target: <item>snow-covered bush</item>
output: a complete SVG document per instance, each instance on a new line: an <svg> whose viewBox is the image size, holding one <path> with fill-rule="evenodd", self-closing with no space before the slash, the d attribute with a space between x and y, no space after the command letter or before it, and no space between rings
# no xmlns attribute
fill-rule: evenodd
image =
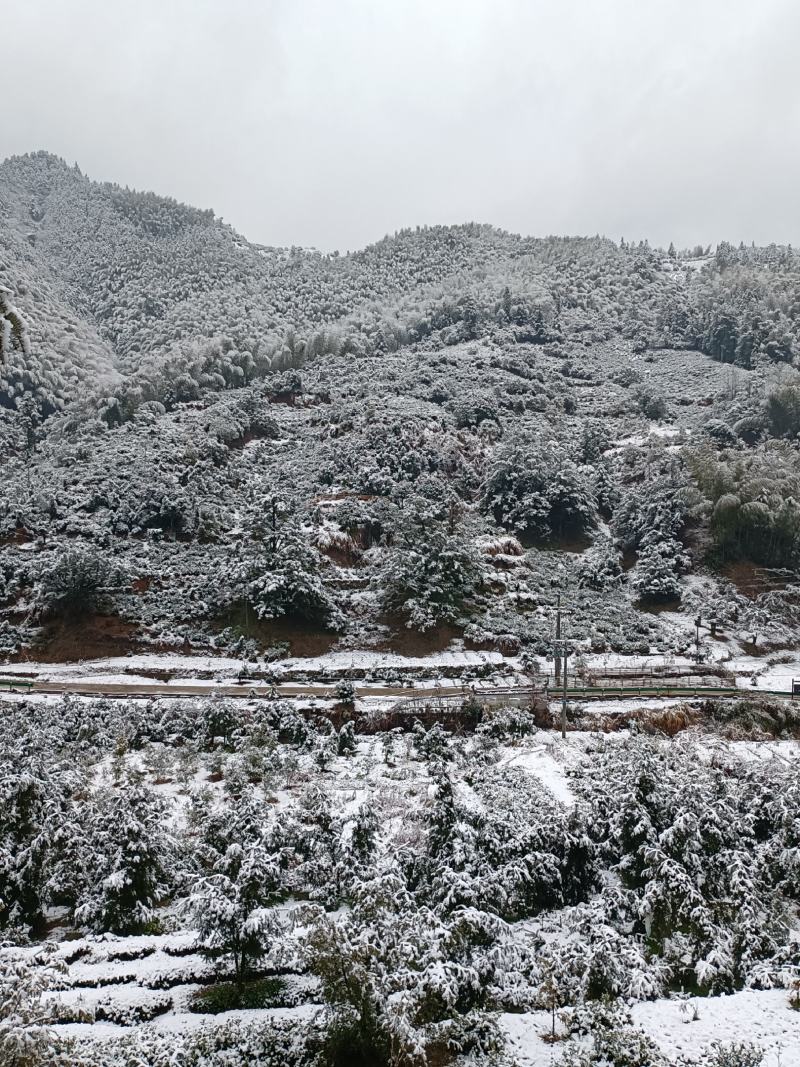
<svg viewBox="0 0 800 1067"><path fill-rule="evenodd" d="M355 687L351 679L343 678L336 683L333 689L333 694L337 701L344 704L353 706L355 699Z"/></svg>
<svg viewBox="0 0 800 1067"><path fill-rule="evenodd" d="M535 717L530 712L511 706L490 710L477 727L476 733L484 735L501 740L510 740L534 734L537 729Z"/></svg>
<svg viewBox="0 0 800 1067"><path fill-rule="evenodd" d="M41 572L36 592L36 601L39 612L44 616L53 616L73 619L105 609L113 602L114 596L124 586L124 577L117 566L95 551L74 549L61 554L52 565Z"/></svg>
<svg viewBox="0 0 800 1067"><path fill-rule="evenodd" d="M621 1005L590 1005L565 1014L570 1031L578 1037L566 1046L560 1062L565 1067L669 1067L667 1059L659 1050L654 1040L633 1024L629 1012Z"/></svg>
<svg viewBox="0 0 800 1067"><path fill-rule="evenodd" d="M6 1067L71 1067L73 1061L67 1049L61 1047L52 1027L48 1025L53 1019L54 1011L47 1001L47 993L57 987L63 979L63 965L59 968L53 960L51 950L45 949L33 958L13 960L0 955L0 1061Z"/></svg>
<svg viewBox="0 0 800 1067"><path fill-rule="evenodd" d="M488 470L483 490L483 506L499 523L544 539L583 532L591 528L596 522L596 509L589 481L584 471L568 456L562 443L544 436L524 436L500 445Z"/></svg>
<svg viewBox="0 0 800 1067"><path fill-rule="evenodd" d="M315 1049L321 1037L314 1023L277 1020L243 1021L235 1019L218 1026L204 1027L171 1034L168 1043L161 1032L143 1027L119 1039L100 1042L83 1042L79 1048L64 1049L64 1062L73 1067L126 1067L133 1064L145 1064L149 1067L172 1067L177 1062L188 1067L229 1067L232 1061L244 1057L262 1067L285 1067L290 1064L300 1067L313 1067L317 1060Z"/></svg>

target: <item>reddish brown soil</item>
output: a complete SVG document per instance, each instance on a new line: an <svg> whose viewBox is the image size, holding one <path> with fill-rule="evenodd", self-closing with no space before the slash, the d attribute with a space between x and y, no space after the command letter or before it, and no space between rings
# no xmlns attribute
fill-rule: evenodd
<svg viewBox="0 0 800 1067"><path fill-rule="evenodd" d="M720 569L720 573L731 582L742 595L754 600L762 593L783 588L786 584L786 580L768 569L745 560L740 560L725 564Z"/></svg>
<svg viewBox="0 0 800 1067"><path fill-rule="evenodd" d="M259 620L251 610L246 617L244 611L238 611L217 622L221 626L236 626L244 635L253 639L264 649L284 643L288 644L291 656L312 657L322 655L331 650L338 638L337 634L324 631L301 620L286 619L268 620Z"/></svg>
<svg viewBox="0 0 800 1067"><path fill-rule="evenodd" d="M0 537L0 545L22 544L34 540L34 535L21 526L17 526L12 534Z"/></svg>
<svg viewBox="0 0 800 1067"><path fill-rule="evenodd" d="M136 625L113 616L98 615L79 620L58 622L48 627L42 642L18 658L38 662L66 662L111 656L119 656L137 648L138 629Z"/></svg>
<svg viewBox="0 0 800 1067"><path fill-rule="evenodd" d="M405 625L405 620L396 616L384 615L378 620L381 624L390 627L392 632L383 642L376 646L376 650L389 652L409 656L421 656L446 650L453 641L462 637L462 630L452 626L442 626L422 634L409 629Z"/></svg>
<svg viewBox="0 0 800 1067"><path fill-rule="evenodd" d="M337 547L327 547L320 549L321 554L325 556L340 567L351 568L357 567L360 561L360 553L354 552L350 550Z"/></svg>

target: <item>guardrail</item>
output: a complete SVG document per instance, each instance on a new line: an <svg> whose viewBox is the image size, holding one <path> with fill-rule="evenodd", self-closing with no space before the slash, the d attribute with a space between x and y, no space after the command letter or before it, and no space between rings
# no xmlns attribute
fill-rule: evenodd
<svg viewBox="0 0 800 1067"><path fill-rule="evenodd" d="M0 678L0 690L7 690L22 689L29 690L33 689L34 684L33 680L20 678Z"/></svg>

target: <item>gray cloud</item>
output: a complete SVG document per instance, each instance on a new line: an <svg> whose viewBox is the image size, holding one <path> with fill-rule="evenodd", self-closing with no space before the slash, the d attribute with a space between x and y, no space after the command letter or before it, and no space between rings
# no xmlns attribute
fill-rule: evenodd
<svg viewBox="0 0 800 1067"><path fill-rule="evenodd" d="M800 45L800 5L792 0L424 0L30 0L3 4L3 117L0 126L0 156L42 147L75 161L91 176L163 193L218 212L253 241L354 249L402 226L475 219L525 233L601 233L682 245L721 240L800 241L800 99L795 63Z"/></svg>

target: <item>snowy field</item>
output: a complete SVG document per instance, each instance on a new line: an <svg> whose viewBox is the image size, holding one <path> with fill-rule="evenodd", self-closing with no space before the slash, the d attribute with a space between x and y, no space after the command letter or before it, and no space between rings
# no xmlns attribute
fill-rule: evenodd
<svg viewBox="0 0 800 1067"><path fill-rule="evenodd" d="M631 1013L634 1021L655 1043L668 1060L674 1063L681 1057L696 1057L701 1049L711 1047L714 1042L725 1043L745 1039L758 1045L764 1052L763 1067L800 1067L800 1012L791 1008L783 991L745 991L692 1002L689 1011L685 1001L671 999L635 1004ZM552 1046L541 1039L551 1031L551 1020L548 1012L540 1012L502 1016L502 1026L508 1036L509 1046L520 1067L550 1067L559 1060L560 1044ZM698 1018L692 1017L696 1005Z"/></svg>

